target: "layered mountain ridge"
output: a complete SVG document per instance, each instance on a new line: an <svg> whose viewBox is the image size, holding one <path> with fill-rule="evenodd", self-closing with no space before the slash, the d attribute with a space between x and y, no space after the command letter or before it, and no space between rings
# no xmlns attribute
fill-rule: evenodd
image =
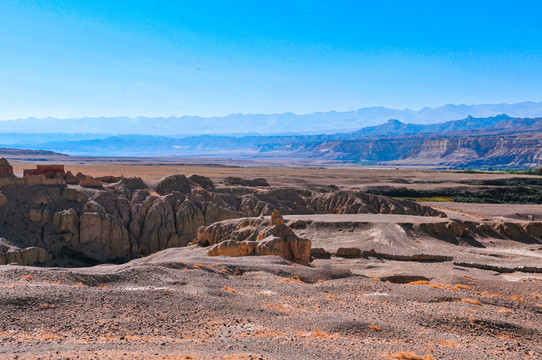
<svg viewBox="0 0 542 360"><path fill-rule="evenodd" d="M131 134L160 136L195 135L207 134L218 135L239 135L258 134L262 135L281 134L328 134L351 131L364 127L379 125L390 119L395 119L413 124L430 124L460 119L470 116L481 118L505 113L513 117L524 118L542 116L542 102L521 102L513 104L502 104L460 105L450 104L434 108L426 107L419 110L403 109L394 109L383 107L368 107L350 111L338 111L318 112L307 114L282 113L276 114L233 114L221 117L179 116L163 117L92 117L59 119L51 117L42 119L32 118L0 121L1 133L52 134L65 140L60 134L76 134L77 140L89 139L88 134L93 134L94 138L114 135Z"/></svg>
<svg viewBox="0 0 542 360"><path fill-rule="evenodd" d="M272 135L228 136L205 135L181 137L144 135L122 135L70 141L62 140L28 144L23 142L10 147L52 151L72 155L95 156L180 156L243 159L285 159L299 161L341 162L377 165L450 167L454 168L471 167L542 167L542 118L514 118L504 113L492 117L480 118L469 116L464 119L433 124L414 124L392 119L381 125L365 127L356 131L331 134L309 135Z"/></svg>

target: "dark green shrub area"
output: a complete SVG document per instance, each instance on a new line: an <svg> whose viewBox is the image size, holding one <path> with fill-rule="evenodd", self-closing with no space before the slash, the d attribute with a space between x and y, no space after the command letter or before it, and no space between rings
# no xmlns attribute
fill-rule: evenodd
<svg viewBox="0 0 542 360"><path fill-rule="evenodd" d="M542 187L532 187L518 186L516 187L498 187L483 189L478 192L474 192L466 191L453 197L454 202L488 203L505 204L542 204Z"/></svg>
<svg viewBox="0 0 542 360"><path fill-rule="evenodd" d="M420 198L443 197L449 197L454 198L457 194L457 190L448 188L441 189L435 190L419 190L402 187L398 188L394 187L377 187L369 188L366 192L377 195L383 195L391 197L412 198Z"/></svg>
<svg viewBox="0 0 542 360"><path fill-rule="evenodd" d="M474 174L493 174L497 173L508 174L518 174L533 175L537 175L542 176L542 168L533 168L535 169L527 168L524 170L517 170L513 168L511 169L504 167L495 168L489 167L484 170L478 169L474 169L454 170L449 172L461 173Z"/></svg>
<svg viewBox="0 0 542 360"><path fill-rule="evenodd" d="M542 168L538 168L532 169L529 168L528 170L524 171L510 171L510 173L517 174L537 175L542 175Z"/></svg>
<svg viewBox="0 0 542 360"><path fill-rule="evenodd" d="M471 185L499 186L511 186L515 187L528 186L535 186L542 187L542 178L520 178L514 177L516 178L498 179L493 179L487 180L475 181L461 182L463 183Z"/></svg>
<svg viewBox="0 0 542 360"><path fill-rule="evenodd" d="M433 190L420 190L404 188L383 187L367 189L367 192L378 195L383 195L392 197L409 198L423 198L446 197L452 198L454 202L483 203L506 204L542 204L542 186L535 185L533 186L507 186L487 187L481 188L477 191L468 191L460 189L448 188Z"/></svg>

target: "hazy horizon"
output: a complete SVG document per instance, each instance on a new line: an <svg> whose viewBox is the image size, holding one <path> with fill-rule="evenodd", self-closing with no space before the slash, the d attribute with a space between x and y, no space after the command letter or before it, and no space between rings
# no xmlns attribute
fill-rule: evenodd
<svg viewBox="0 0 542 360"><path fill-rule="evenodd" d="M469 116L476 118L484 118L504 114L518 118L533 118L542 117L542 102L522 102L513 104L447 105L435 108L425 107L419 110L401 110L382 107L363 108L348 112L329 111L306 114L283 113L275 114L233 114L223 117L196 117L192 116L170 117L96 117L74 118L33 118L1 121L0 144L9 144L20 137L9 135L38 133L75 134L138 134L163 136L182 135L235 135L308 134L329 134L353 131L370 126L380 125L394 119L409 124L434 124L465 119Z"/></svg>
<svg viewBox="0 0 542 360"><path fill-rule="evenodd" d="M34 119L38 120L55 119L62 120L92 118L126 118L130 119L145 118L162 118L166 119L171 118L194 117L207 118L223 118L231 116L239 115L243 116L248 115L279 115L290 114L298 116L309 115L323 113L331 113L335 112L340 113L354 112L367 109L384 109L398 111L420 112L424 110L444 108L449 106L454 107L460 107L465 106L469 107L478 106L492 106L505 105L528 104L535 104L542 103L542 100L525 100L514 103L483 103L462 103L458 104L450 103L434 106L426 106L415 108L396 108L379 105L375 106L361 107L351 110L347 110L343 111L334 109L301 113L297 113L292 111L261 113L239 112L213 116L211 115L207 116L196 114L176 114L160 116L148 116L144 115L128 116L123 115L113 116L98 115L94 116L70 116L62 117L46 116L40 117L34 116L30 116L23 118L0 118L0 121L13 121ZM437 118L434 122L441 122Z"/></svg>

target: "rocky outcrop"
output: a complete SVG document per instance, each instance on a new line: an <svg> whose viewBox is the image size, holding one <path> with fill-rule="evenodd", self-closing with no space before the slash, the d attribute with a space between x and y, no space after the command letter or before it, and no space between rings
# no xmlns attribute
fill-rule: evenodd
<svg viewBox="0 0 542 360"><path fill-rule="evenodd" d="M155 183L152 187L157 193L161 195L165 195L171 193L175 191L180 192L187 195L196 184L185 176L186 175L179 174L167 176Z"/></svg>
<svg viewBox="0 0 542 360"><path fill-rule="evenodd" d="M0 238L0 265L7 265L11 264L22 265L33 265L46 263L52 259L52 255L42 248L34 247L29 247L22 249L11 244L5 239Z"/></svg>
<svg viewBox="0 0 542 360"><path fill-rule="evenodd" d="M216 187L212 181L209 177L202 176L200 175L193 174L189 176L188 175L188 179L202 188L208 190L212 190Z"/></svg>
<svg viewBox="0 0 542 360"><path fill-rule="evenodd" d="M424 216L433 216L446 217L446 214L442 212L425 205L422 205L416 202L405 200L400 200L382 196L359 192L345 191L334 191L315 196L311 199L311 203L316 213L347 214L359 214L363 213L384 214L394 214Z"/></svg>
<svg viewBox="0 0 542 360"><path fill-rule="evenodd" d="M293 229L305 229L307 226L307 222L299 219L300 220L290 221L288 224L289 227Z"/></svg>
<svg viewBox="0 0 542 360"><path fill-rule="evenodd" d="M314 258L324 259L328 259L331 257L331 253L326 250L323 248L311 248L310 252L310 256L311 256Z"/></svg>
<svg viewBox="0 0 542 360"><path fill-rule="evenodd" d="M123 178L117 182L110 184L109 188L113 190L119 194L124 196L127 198L131 198L132 193L136 190L144 189L148 189L147 185L141 178L135 177L130 177L128 178Z"/></svg>
<svg viewBox="0 0 542 360"><path fill-rule="evenodd" d="M251 216L271 215L274 209L285 215L296 214L315 214L316 212L310 198L303 198L295 189L287 188L280 188L262 192L252 193L242 197L239 210Z"/></svg>
<svg viewBox="0 0 542 360"><path fill-rule="evenodd" d="M274 210L271 215L271 225L282 225L285 223L283 218L279 211L275 210Z"/></svg>
<svg viewBox="0 0 542 360"><path fill-rule="evenodd" d="M489 166L497 165L516 166L532 166L537 167L542 164L542 141L539 136L528 137L524 136L484 136L482 137L458 137L440 138L427 137L420 146L413 149L401 163L419 163L458 166L478 166L482 165Z"/></svg>
<svg viewBox="0 0 542 360"><path fill-rule="evenodd" d="M84 263L74 263L73 265L99 262L127 260L136 256L148 254L171 247L184 246L197 237L197 228L228 219L269 214L275 209L282 209L288 213L294 213L300 209L304 213L312 211L295 191L287 189L278 189L258 194L236 195L193 188L190 192L188 186L192 187L192 181L183 176L173 176L156 183L156 189L163 193L169 188L182 190L187 193L175 191L162 195L154 194L140 178L126 178L103 189L84 188L80 186L21 186L5 188L0 197L0 234L22 248L36 246L41 247L59 259L66 258L65 254L76 252ZM195 178L203 184L205 179ZM257 206L251 206L253 200Z"/></svg>
<svg viewBox="0 0 542 360"><path fill-rule="evenodd" d="M70 202L73 202L80 203L86 200L88 197L87 193L80 191L76 188L65 187L63 190L62 195L64 199Z"/></svg>
<svg viewBox="0 0 542 360"><path fill-rule="evenodd" d="M311 245L310 240L298 238L292 230L284 224L281 214L275 210L270 221L259 219L246 219L232 220L216 223L208 227L200 229L198 236L198 242L204 246L215 244L208 252L208 256L226 256L275 255L291 261L308 265Z"/></svg>
<svg viewBox="0 0 542 360"><path fill-rule="evenodd" d="M7 204L8 200L7 196L3 194L0 191L0 207L5 206L3 205Z"/></svg>
<svg viewBox="0 0 542 360"><path fill-rule="evenodd" d="M475 268L485 270L494 271L500 273L511 273L518 272L533 273L537 273L542 274L542 267L528 266L509 267L505 266L500 266L484 264L464 262L453 262L454 266L459 266L464 267Z"/></svg>
<svg viewBox="0 0 542 360"><path fill-rule="evenodd" d="M477 237L485 237L504 238L528 244L535 244L542 243L542 221L485 221L477 222L456 220L445 222L425 223L415 224L412 228L415 230L421 230L434 237L445 239L452 242L457 243L454 239L459 241L468 243L472 246L483 247L483 245L474 239Z"/></svg>
<svg viewBox="0 0 542 360"><path fill-rule="evenodd" d="M237 177L227 177L223 180L226 185L237 185L241 186L260 187L268 187L270 186L266 179L262 178L249 179L245 179Z"/></svg>
<svg viewBox="0 0 542 360"><path fill-rule="evenodd" d="M71 171L67 171L65 175L65 180L67 184L77 184L77 179L73 174Z"/></svg>
<svg viewBox="0 0 542 360"><path fill-rule="evenodd" d="M452 261L454 257L448 256L429 254L416 254L410 255L390 254L386 253L378 252L373 249L361 252L361 256L366 258L371 257L382 259L401 261L427 262L445 262Z"/></svg>
<svg viewBox="0 0 542 360"><path fill-rule="evenodd" d="M361 250L358 248L350 248L352 247L345 248L343 247L336 250L336 256L340 257L349 258L359 258L363 255L362 254Z"/></svg>
<svg viewBox="0 0 542 360"><path fill-rule="evenodd" d="M119 177L119 176L105 175L107 176L102 176L94 178L96 179L103 182L104 183L116 183L120 181L125 178L122 176Z"/></svg>

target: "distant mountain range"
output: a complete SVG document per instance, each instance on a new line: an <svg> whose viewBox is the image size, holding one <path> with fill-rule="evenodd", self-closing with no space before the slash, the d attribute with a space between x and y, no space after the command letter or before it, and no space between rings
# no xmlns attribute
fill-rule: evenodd
<svg viewBox="0 0 542 360"><path fill-rule="evenodd" d="M365 127L383 124L391 118L410 125L431 124L460 119L470 116L483 118L505 113L515 118L530 118L542 116L542 102L524 102L513 104L457 105L451 104L435 108L424 108L420 110L401 110L378 107L363 108L355 111L339 112L333 111L299 115L291 113L273 114L235 114L222 117L204 117L190 116L159 118L140 117L136 118L119 117L111 118L104 117L63 119L51 118L38 119L34 118L0 121L0 144L21 142L21 134L53 134L48 140L66 140L66 134L73 134L73 140L81 140L107 137L113 135L147 135L172 137L191 135L240 135L257 134L262 135L283 134L327 134L351 131ZM34 136L33 140L25 139L35 143L39 136Z"/></svg>
<svg viewBox="0 0 542 360"><path fill-rule="evenodd" d="M464 119L433 124L412 124L393 119L381 125L366 127L355 131L332 134L306 135L258 135L244 136L204 135L180 137L145 135L121 135L69 141L65 138L56 141L10 146L17 148L39 149L74 155L99 156L154 156L159 157L176 156L230 158L237 159L289 159L298 161L355 163L364 164L447 167L457 168L466 167L542 167L542 118L517 118L501 114L493 117L478 118L469 116ZM35 134L30 135L34 140Z"/></svg>
<svg viewBox="0 0 542 360"><path fill-rule="evenodd" d="M369 164L466 167L502 166L507 167L542 167L542 102L525 102L516 104L478 105L448 105L438 108L425 108L419 111L379 108L366 108L350 112L333 112L298 115L288 113L271 115L232 115L220 118L181 117L177 118L135 118L32 119L0 121L0 146L16 149L44 150L71 155L94 156L208 157L242 159L294 159L298 161L315 161Z"/></svg>

